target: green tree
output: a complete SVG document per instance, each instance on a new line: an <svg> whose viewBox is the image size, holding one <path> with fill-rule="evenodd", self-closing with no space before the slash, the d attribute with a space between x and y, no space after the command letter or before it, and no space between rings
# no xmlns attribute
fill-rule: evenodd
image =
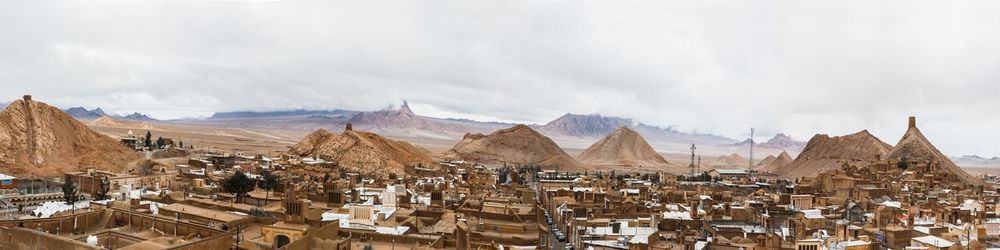
<svg viewBox="0 0 1000 250"><path fill-rule="evenodd" d="M908 161L907 157L903 156L904 157L901 157L899 162L897 163L897 167L904 170L908 169L909 165L909 161Z"/></svg>
<svg viewBox="0 0 1000 250"><path fill-rule="evenodd" d="M147 130L147 132L145 136L144 142L145 146L152 148L152 137L151 132Z"/></svg>
<svg viewBox="0 0 1000 250"><path fill-rule="evenodd" d="M266 196L265 201L269 196L269 192L277 188L280 183L280 177L265 169L261 173L261 180L257 182L257 186L262 189L266 191ZM266 200L265 203L266 206Z"/></svg>
<svg viewBox="0 0 1000 250"><path fill-rule="evenodd" d="M158 137L156 141L156 144L158 148L161 148L165 146L165 142L163 138L162 137Z"/></svg>
<svg viewBox="0 0 1000 250"><path fill-rule="evenodd" d="M243 202L248 193L254 190L256 185L256 181L248 177L247 175L240 171L236 171L233 175L223 181L222 186L224 192L234 194L234 201L238 203Z"/></svg>
<svg viewBox="0 0 1000 250"><path fill-rule="evenodd" d="M70 205L71 205L72 213L75 220L75 203L79 201L80 197L77 191L77 185L73 182L72 178L67 178L63 185L62 184L62 188L64 195L64 201Z"/></svg>
<svg viewBox="0 0 1000 250"><path fill-rule="evenodd" d="M95 199L98 200L106 200L110 198L108 194L110 190L110 182L108 178L106 177L102 177L99 184L99 188L95 194Z"/></svg>

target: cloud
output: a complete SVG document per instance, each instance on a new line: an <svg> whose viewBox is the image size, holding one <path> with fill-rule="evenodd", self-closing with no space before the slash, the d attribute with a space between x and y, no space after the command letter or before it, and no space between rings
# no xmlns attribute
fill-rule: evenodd
<svg viewBox="0 0 1000 250"><path fill-rule="evenodd" d="M948 154L999 155L987 146L1000 139L995 114L1000 76L1000 33L1000 2L868 1L801 2L797 1L504 1L500 2L468 1L206 1L28 1L0 3L0 92L0 98L13 99L27 92L55 105L99 107L118 112L142 111L164 118L210 114L215 111L321 108L377 109L406 98L417 112L437 116L543 123L567 112L624 116L648 123L742 138L751 126L765 133L785 132L805 141L814 133L845 134L868 128L891 144L904 132L906 115L917 115L924 132Z"/></svg>

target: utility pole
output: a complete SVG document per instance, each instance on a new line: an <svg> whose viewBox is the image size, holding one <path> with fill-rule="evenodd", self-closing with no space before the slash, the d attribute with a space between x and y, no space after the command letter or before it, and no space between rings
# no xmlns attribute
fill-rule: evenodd
<svg viewBox="0 0 1000 250"><path fill-rule="evenodd" d="M697 164L698 172L700 172L700 167L702 162L702 158L700 154L698 156L698 162Z"/></svg>
<svg viewBox="0 0 1000 250"><path fill-rule="evenodd" d="M754 132L755 132L754 128L750 128L750 138L749 159L749 170L750 178L752 181L754 176L753 167L753 156L754 136Z"/></svg>
<svg viewBox="0 0 1000 250"><path fill-rule="evenodd" d="M690 171L691 176L694 176L695 174L696 165L695 164L695 150L697 149L694 143L692 143L691 148L691 160Z"/></svg>

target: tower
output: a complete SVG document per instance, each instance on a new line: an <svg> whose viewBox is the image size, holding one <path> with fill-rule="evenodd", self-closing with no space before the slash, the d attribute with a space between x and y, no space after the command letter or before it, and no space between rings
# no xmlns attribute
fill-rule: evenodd
<svg viewBox="0 0 1000 250"><path fill-rule="evenodd" d="M751 127L750 132L750 137L749 158L749 166L748 168L751 179L752 181L754 173L753 170L753 153L754 139L754 135L755 129Z"/></svg>
<svg viewBox="0 0 1000 250"><path fill-rule="evenodd" d="M693 176L695 175L696 166L695 157L695 153L696 147L694 143L692 143L691 148L691 160L690 171L691 169L690 175Z"/></svg>

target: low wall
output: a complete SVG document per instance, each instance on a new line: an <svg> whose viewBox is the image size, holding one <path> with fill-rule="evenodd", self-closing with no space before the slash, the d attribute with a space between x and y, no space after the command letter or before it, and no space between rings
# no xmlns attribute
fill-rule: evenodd
<svg viewBox="0 0 1000 250"><path fill-rule="evenodd" d="M16 228L0 227L0 249L22 250L37 249L54 249L77 250L96 250L100 248L67 238L23 228Z"/></svg>

